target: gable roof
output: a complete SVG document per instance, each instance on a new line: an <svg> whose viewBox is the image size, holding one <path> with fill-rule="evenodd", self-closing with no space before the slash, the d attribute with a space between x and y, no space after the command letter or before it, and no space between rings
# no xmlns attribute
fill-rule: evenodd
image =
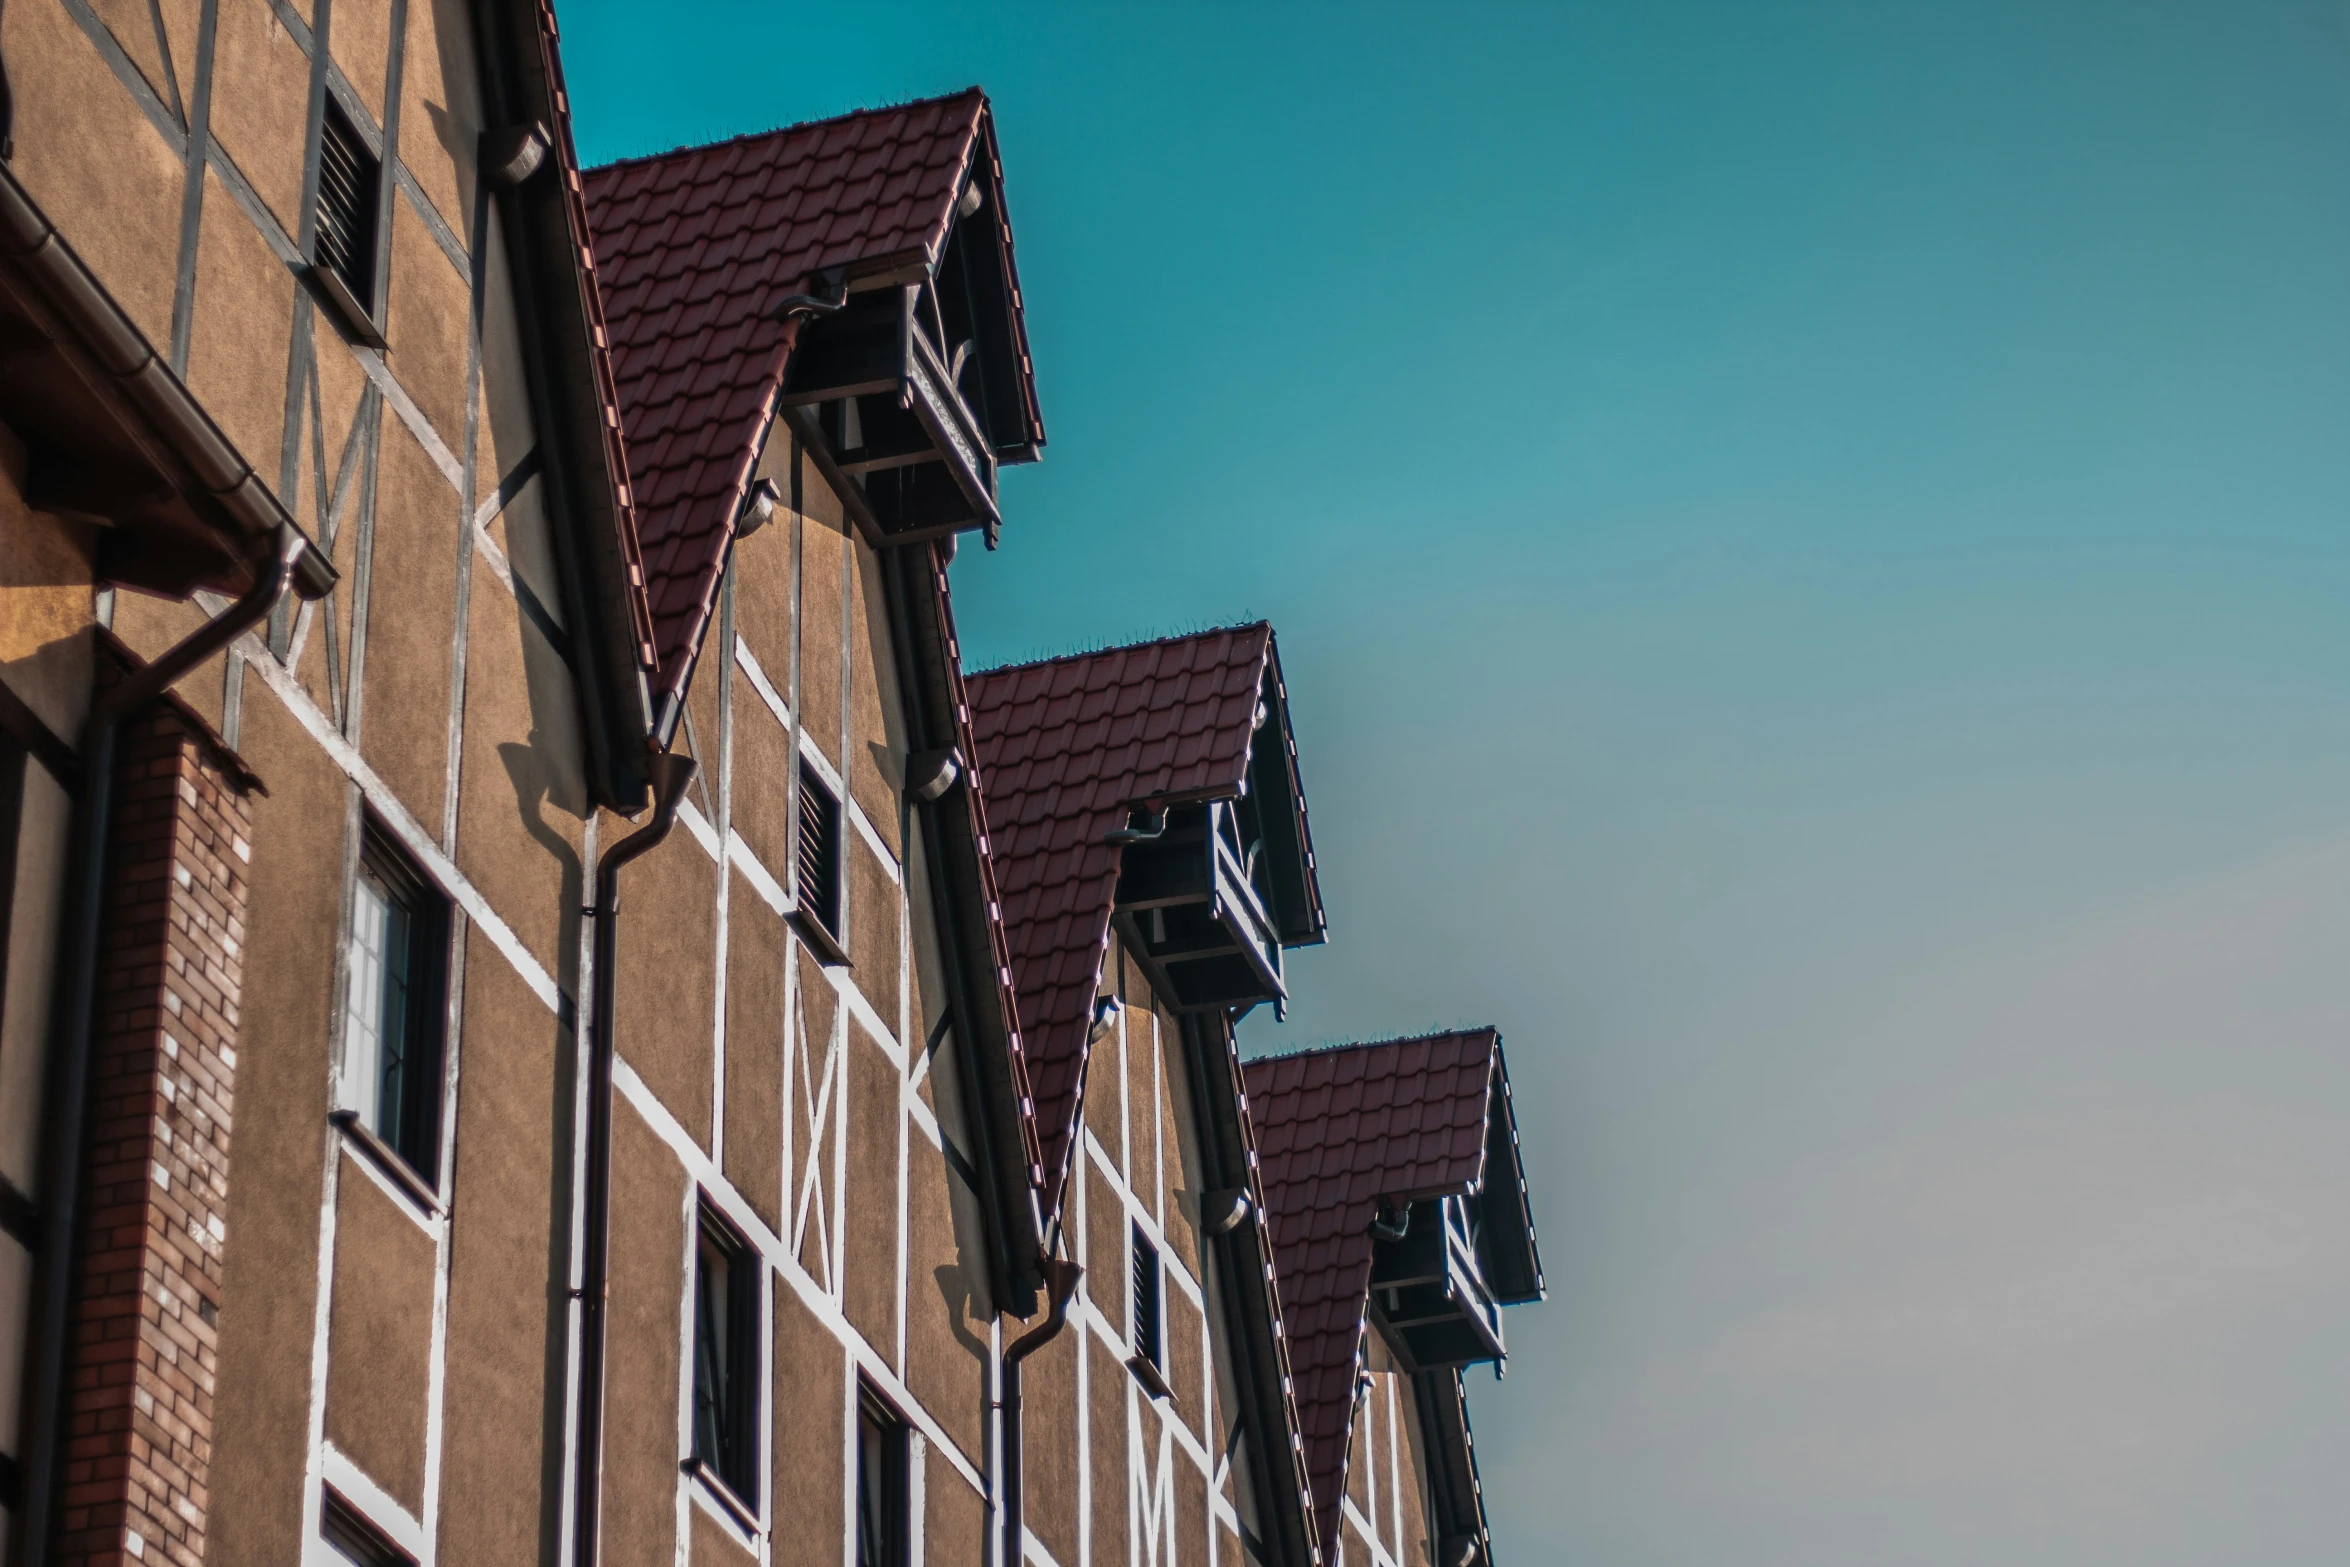
<svg viewBox="0 0 2350 1567"><path fill-rule="evenodd" d="M585 172L584 187L623 423L650 616L655 697L681 701L802 318L779 319L780 302L815 289L818 274L836 273L845 280L930 271L948 237L957 198L975 167L988 183L1008 265L1010 238L986 95L976 87L955 94L611 164Z"/></svg>
<svg viewBox="0 0 2350 1567"><path fill-rule="evenodd" d="M968 683L978 785L985 798L1044 1167L1043 1212L1054 1214L1074 1135L1094 1004L1108 943L1123 849L1104 838L1128 823L1129 809L1141 802L1176 803L1237 797L1247 772L1259 691L1276 658L1271 626L1260 623L972 674Z"/></svg>
<svg viewBox="0 0 2350 1567"><path fill-rule="evenodd" d="M1326 1559L1333 1556L1344 1489L1354 1392L1369 1309L1373 1241L1368 1229L1382 1205L1477 1191L1486 1180L1492 1116L1508 1114L1498 1032L1482 1028L1411 1039L1346 1046L1257 1059L1243 1065L1249 1117L1255 1133L1273 1260L1320 1540Z"/></svg>

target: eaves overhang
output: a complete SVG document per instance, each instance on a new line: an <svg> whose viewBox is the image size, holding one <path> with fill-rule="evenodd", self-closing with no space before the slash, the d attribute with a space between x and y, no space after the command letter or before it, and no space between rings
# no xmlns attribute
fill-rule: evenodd
<svg viewBox="0 0 2350 1567"><path fill-rule="evenodd" d="M489 136L540 130L549 148L543 166L513 182L492 181L510 258L525 377L542 449L551 533L573 644L589 753L591 787L601 804L632 816L651 798L646 762L653 725L652 672L657 663L637 515L601 297L552 8L543 0L490 0L474 8Z"/></svg>
<svg viewBox="0 0 2350 1567"><path fill-rule="evenodd" d="M274 557L285 532L302 532L265 481L221 431L8 168L0 164L0 417L27 449L27 504L94 527L99 582L180 599L202 590L239 595ZM337 578L321 551L301 550L294 587L305 598L321 597Z"/></svg>

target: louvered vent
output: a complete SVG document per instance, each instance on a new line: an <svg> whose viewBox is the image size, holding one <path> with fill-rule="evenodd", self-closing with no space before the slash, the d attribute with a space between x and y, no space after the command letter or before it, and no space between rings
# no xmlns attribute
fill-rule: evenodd
<svg viewBox="0 0 2350 1567"><path fill-rule="evenodd" d="M800 907L836 938L839 934L840 808L838 801L810 769L802 766L800 782L800 816L797 849L798 896Z"/></svg>
<svg viewBox="0 0 2350 1567"><path fill-rule="evenodd" d="M1158 1251L1146 1237L1140 1226L1132 1227L1133 1351L1155 1367L1162 1367L1161 1286L1161 1269Z"/></svg>
<svg viewBox="0 0 2350 1567"><path fill-rule="evenodd" d="M317 264L331 271L363 311L373 309L380 164L332 98L326 103L322 134L317 203L317 231L314 253Z"/></svg>

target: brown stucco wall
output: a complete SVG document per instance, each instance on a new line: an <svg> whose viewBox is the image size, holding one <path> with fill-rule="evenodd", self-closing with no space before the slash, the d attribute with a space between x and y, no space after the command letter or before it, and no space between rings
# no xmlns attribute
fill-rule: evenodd
<svg viewBox="0 0 2350 1567"><path fill-rule="evenodd" d="M224 1272L213 1489L213 1547L223 1563L292 1561L300 1555L301 1495L284 1477L302 1472L306 1454L324 1152L328 1140L330 1008L335 948L339 938L348 784L270 693L253 682L244 708L241 750L271 791L254 802L256 828L247 958L249 976L239 1032L239 1096Z"/></svg>
<svg viewBox="0 0 2350 1567"><path fill-rule="evenodd" d="M184 380L229 439L264 475L274 473L283 438L291 325L296 283L216 173L207 170L204 185L188 365Z"/></svg>
<svg viewBox="0 0 2350 1567"><path fill-rule="evenodd" d="M1173 1414L1204 1444L1211 1436L1205 1427L1206 1396L1201 1338L1201 1315L1187 1294L1169 1278L1163 1293L1162 1304L1166 1350L1165 1374L1175 1394Z"/></svg>
<svg viewBox="0 0 2350 1567"><path fill-rule="evenodd" d="M209 102L209 126L212 134L288 235L299 234L310 60L264 0L219 0L213 45L216 89ZM114 30L118 39L131 30L144 32L152 50L153 28L126 16ZM173 60L182 72L193 71L193 55Z"/></svg>
<svg viewBox="0 0 2350 1567"><path fill-rule="evenodd" d="M413 1513L421 1510L426 1469L426 1437L436 1257L434 1244L415 1220L377 1186L347 1152L338 1180L326 1415L326 1437Z"/></svg>
<svg viewBox="0 0 2350 1567"><path fill-rule="evenodd" d="M452 1226L447 1324L440 1555L452 1567L490 1567L541 1559L558 1529L565 1388L574 1054L571 1037L489 940L476 930L468 940L454 1188L462 1197L461 1217Z"/></svg>
<svg viewBox="0 0 2350 1567"><path fill-rule="evenodd" d="M367 603L359 738L362 755L415 817L436 835L443 819L453 649L459 501L443 475L403 422L387 417L382 431Z"/></svg>
<svg viewBox="0 0 2350 1567"><path fill-rule="evenodd" d="M668 1560L675 1549L675 1499L680 1470L680 1351L686 1275L685 1178L673 1157L625 1099L614 1108L611 1264L605 1430L603 1558L612 1563Z"/></svg>
<svg viewBox="0 0 2350 1567"><path fill-rule="evenodd" d="M1 456L10 471L0 479L0 678L68 745L77 744L92 679L92 530L28 510L21 498L17 476L23 472L22 451L0 426Z"/></svg>
<svg viewBox="0 0 2350 1567"><path fill-rule="evenodd" d="M818 1230L830 1236L837 1253L838 1231L829 1219L819 1221L814 1210L830 1214L833 1203L833 1171L839 1145L837 1114L840 1091L837 1085L827 1100L822 1077L832 1044L840 1003L822 969L795 944L800 971L797 992L799 1039L794 1043L795 1058L788 1070L790 1144L793 1151L793 1173L786 1224L801 1224L803 1193L812 1160L816 1166L816 1189L796 1254L802 1266L818 1280L830 1277ZM809 1120L819 1099L824 1102L824 1114L813 1128Z"/></svg>
<svg viewBox="0 0 2350 1567"><path fill-rule="evenodd" d="M15 152L9 167L152 343L170 343L184 165L180 156L148 122L62 4L7 6L0 35L15 99Z"/></svg>
<svg viewBox="0 0 2350 1567"><path fill-rule="evenodd" d="M957 1242L956 1198L975 1203L943 1153L922 1134L908 1128L908 1257L905 1379L910 1390L974 1464L984 1461L988 1384L988 1322L984 1312L984 1258L975 1246L967 1256Z"/></svg>
<svg viewBox="0 0 2350 1567"><path fill-rule="evenodd" d="M775 1293L773 1363L774 1462L773 1487L775 1524L771 1554L775 1567L842 1567L844 1528L846 1366L840 1345L788 1287L779 1283Z"/></svg>
<svg viewBox="0 0 2350 1567"><path fill-rule="evenodd" d="M1430 1533L1428 1498L1429 1494L1429 1469L1416 1390L1409 1377L1399 1379L1397 1405L1404 1470L1401 1488L1403 1567L1429 1567L1434 1562L1436 1543Z"/></svg>
<svg viewBox="0 0 2350 1567"><path fill-rule="evenodd" d="M402 90L401 154L427 197L451 229L464 239L470 232L475 181L474 158L482 123L475 73L470 20L464 0L408 0Z"/></svg>
<svg viewBox="0 0 2350 1567"><path fill-rule="evenodd" d="M923 1527L925 1564L980 1564L988 1561L989 1547L987 1536L988 1517L985 1498L945 1461L934 1456L926 1466Z"/></svg>
<svg viewBox="0 0 2350 1567"><path fill-rule="evenodd" d="M850 1029L849 1121L844 1316L887 1361L896 1365L897 1278L897 1215L899 1203L899 1142L902 1126L897 1068L853 1017Z"/></svg>
<svg viewBox="0 0 2350 1567"><path fill-rule="evenodd" d="M1099 1166L1081 1152L1078 1157L1085 1184L1086 1273L1083 1287L1099 1311L1123 1335L1128 1327L1129 1222L1120 1195L1102 1177Z"/></svg>
<svg viewBox="0 0 2350 1567"><path fill-rule="evenodd" d="M800 524L788 511L790 485L787 438L779 432L771 441L759 472L774 481L784 501L767 527L736 544L734 562L736 585L735 629L769 681L788 705L793 698L793 555Z"/></svg>
<svg viewBox="0 0 2350 1567"><path fill-rule="evenodd" d="M1159 1115L1151 1015L1137 1011L1124 1017L1123 1050L1111 1058L1123 1062L1127 1148L1123 1169L1140 1208L1156 1217L1159 1211L1158 1148Z"/></svg>
<svg viewBox="0 0 2350 1567"><path fill-rule="evenodd" d="M1091 1334L1085 1335L1089 1379L1091 1511L1089 1523L1093 1561L1113 1564L1128 1559L1130 1497L1129 1484L1128 1397L1133 1378L1116 1355Z"/></svg>
<svg viewBox="0 0 2350 1567"><path fill-rule="evenodd" d="M796 827L792 807L793 753L790 736L747 677L739 675L733 684L732 778L731 825L780 887L790 891Z"/></svg>
<svg viewBox="0 0 2350 1567"><path fill-rule="evenodd" d="M896 682L885 596L877 559L872 549L858 539L853 552L853 578L847 602L850 616L852 745L846 775L851 794L894 855L902 855L898 802L902 785L905 744L900 716L904 710Z"/></svg>
<svg viewBox="0 0 2350 1567"><path fill-rule="evenodd" d="M849 948L855 981L876 1013L894 1030L899 1024L903 965L899 892L862 834L852 827L848 831L847 861L849 876Z"/></svg>
<svg viewBox="0 0 2350 1567"><path fill-rule="evenodd" d="M802 725L836 769L841 765L843 562L846 540L838 523L820 520L812 508L802 528L802 570L799 711ZM821 485L811 485L811 492L821 492Z"/></svg>
<svg viewBox="0 0 2350 1567"><path fill-rule="evenodd" d="M616 1036L620 1055L636 1070L699 1145L708 1146L710 1132L716 969L716 866L682 825L661 846L631 866L622 882ZM600 841L614 844L631 830L631 824L607 816Z"/></svg>
<svg viewBox="0 0 2350 1567"><path fill-rule="evenodd" d="M1174 1525L1178 1562L1203 1567L1207 1560L1208 1512L1206 1476L1181 1449L1172 1449L1169 1460L1174 1466L1173 1494L1175 1514Z"/></svg>
<svg viewBox="0 0 2350 1567"><path fill-rule="evenodd" d="M1025 1361L1022 1376L1023 1416L1024 1523L1059 1563L1078 1560L1078 1473L1076 1364L1085 1333L1072 1325ZM1008 1344L1041 1322L1040 1317L1021 1324L1007 1318L1003 1332ZM1113 1368L1122 1380L1126 1375L1122 1368Z"/></svg>
<svg viewBox="0 0 2350 1567"><path fill-rule="evenodd" d="M576 966L583 892L581 846L585 798L579 771L577 726L569 680L542 634L520 612L483 557L475 556L470 610L456 861L548 972L569 979Z"/></svg>
<svg viewBox="0 0 2350 1567"><path fill-rule="evenodd" d="M392 202L389 290L383 327L400 382L434 431L453 452L462 452L471 309L469 280L450 261L405 196ZM428 126L402 127L404 142L411 132L429 134Z"/></svg>
<svg viewBox="0 0 2350 1567"><path fill-rule="evenodd" d="M730 871L727 1004L724 1165L726 1175L772 1232L781 1233L782 1076L788 954L785 922L738 871Z"/></svg>
<svg viewBox="0 0 2350 1567"><path fill-rule="evenodd" d="M330 53L341 67L369 113L380 126L384 116L384 86L389 63L390 35L390 8L388 4L345 5L332 10L330 29Z"/></svg>
<svg viewBox="0 0 2350 1567"><path fill-rule="evenodd" d="M713 1564L721 1564L725 1567L746 1567L757 1560L725 1526L712 1517L703 1507L696 1505L690 1509L689 1544L689 1560L697 1567L709 1567Z"/></svg>

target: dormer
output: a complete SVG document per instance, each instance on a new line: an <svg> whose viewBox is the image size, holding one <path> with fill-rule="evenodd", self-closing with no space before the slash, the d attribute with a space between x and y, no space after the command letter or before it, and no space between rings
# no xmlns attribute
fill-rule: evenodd
<svg viewBox="0 0 2350 1567"><path fill-rule="evenodd" d="M1285 698L1275 665L1268 663L1252 712L1247 761L1235 794L1194 803L1137 808L1117 836L1127 843L1116 893L1117 924L1130 945L1152 970L1160 990L1182 1010L1246 1009L1264 1002L1285 1006L1283 948L1319 942L1323 934Z"/></svg>
<svg viewBox="0 0 2350 1567"><path fill-rule="evenodd" d="M990 108L976 87L960 93L586 170L582 179L638 538L645 623L639 655L658 745L672 736L736 533L779 500L759 473L771 444L801 444L868 544L881 547L980 529L995 540L997 466L1034 459L1043 444Z"/></svg>
<svg viewBox="0 0 2350 1567"><path fill-rule="evenodd" d="M1506 1077L1497 1050L1486 1118L1484 1168L1477 1183L1460 1190L1386 1207L1372 1224L1371 1315L1411 1369L1431 1370L1507 1359L1500 1308L1541 1299L1543 1289Z"/></svg>
<svg viewBox="0 0 2350 1567"><path fill-rule="evenodd" d="M814 280L817 290L837 290L838 308L821 291L813 296L781 400L801 433L859 493L884 539L904 543L980 528L992 549L1002 520L995 500L998 465L1034 461L1043 443L993 132L983 101L942 239L914 258L900 258L861 273L838 267Z"/></svg>
<svg viewBox="0 0 2350 1567"><path fill-rule="evenodd" d="M1323 916L1273 628L1262 622L976 673L968 683L977 788L986 802L1013 977L1044 1158L1043 1212L1054 1213L1069 1160L1106 953L1121 931L1161 996L1182 1009L1240 1009L1282 998L1282 948L1323 940Z"/></svg>

